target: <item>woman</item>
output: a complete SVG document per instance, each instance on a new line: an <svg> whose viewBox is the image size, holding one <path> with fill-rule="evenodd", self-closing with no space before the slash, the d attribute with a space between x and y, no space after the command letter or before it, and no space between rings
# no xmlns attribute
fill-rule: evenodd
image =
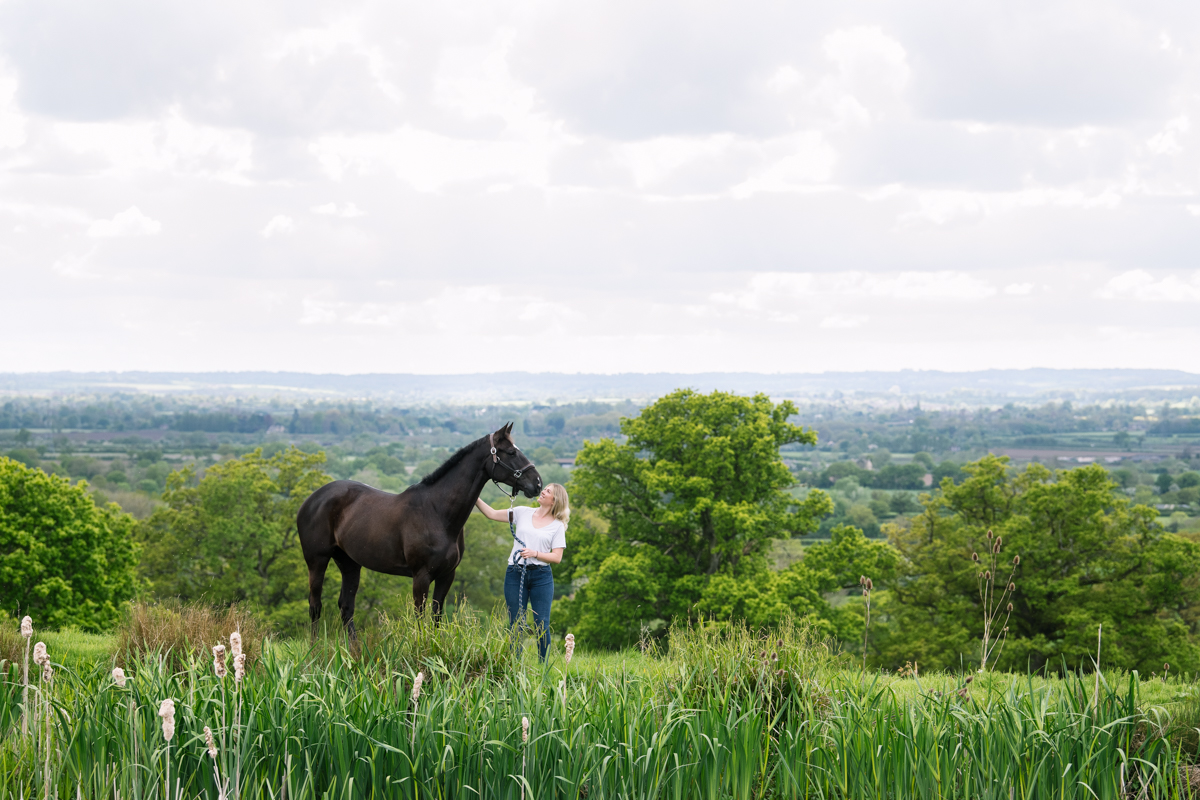
<svg viewBox="0 0 1200 800"><path fill-rule="evenodd" d="M532 607L538 640L539 659L544 662L549 645L549 620L554 587L550 564L560 563L565 549L565 533L570 514L567 491L561 484L553 483L544 487L538 498L538 507L516 507L511 510L516 529L516 538L525 543L523 547L515 539L508 560L504 591L511 626L525 614L525 603ZM495 510L481 499L475 502L480 511L491 520L509 522L509 510ZM521 562L526 565L524 587L521 586Z"/></svg>

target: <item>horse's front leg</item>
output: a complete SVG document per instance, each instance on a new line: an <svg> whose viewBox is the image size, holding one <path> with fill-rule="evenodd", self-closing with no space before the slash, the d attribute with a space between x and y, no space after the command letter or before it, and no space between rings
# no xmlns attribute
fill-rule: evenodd
<svg viewBox="0 0 1200 800"><path fill-rule="evenodd" d="M416 611L419 616L423 613L426 600L428 596L430 585L432 581L430 574L427 570L421 570L413 573L413 598Z"/></svg>
<svg viewBox="0 0 1200 800"><path fill-rule="evenodd" d="M433 597L433 618L435 626L439 625L444 609L444 602L454 581L456 569L451 569L436 579Z"/></svg>

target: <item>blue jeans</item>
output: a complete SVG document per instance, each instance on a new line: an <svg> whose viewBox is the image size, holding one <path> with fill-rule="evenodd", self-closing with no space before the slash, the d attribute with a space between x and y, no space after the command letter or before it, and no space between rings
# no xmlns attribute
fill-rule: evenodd
<svg viewBox="0 0 1200 800"><path fill-rule="evenodd" d="M531 606L533 611L535 631L537 637L539 660L544 661L549 647L550 638L549 629L550 610L554 592L554 581L550 567L529 567L526 572L522 607L518 608L518 597L521 581L521 567L510 564L507 568L504 589L505 600L508 608L510 629L519 618L524 619L526 605Z"/></svg>

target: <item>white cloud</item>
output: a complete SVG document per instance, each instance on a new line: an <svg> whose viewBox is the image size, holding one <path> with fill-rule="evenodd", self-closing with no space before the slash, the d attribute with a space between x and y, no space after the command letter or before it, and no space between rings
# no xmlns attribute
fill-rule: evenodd
<svg viewBox="0 0 1200 800"><path fill-rule="evenodd" d="M387 55L387 48L369 41L361 19L343 18L324 26L291 30L276 38L265 53L268 60L279 62L289 57L300 56L312 66L334 58L342 51L347 51L367 61L370 78L377 89L386 97L397 103L403 102L404 93L390 77L394 67Z"/></svg>
<svg viewBox="0 0 1200 800"><path fill-rule="evenodd" d="M0 148L16 148L25 143L26 139L27 118L21 111L16 101L18 83L17 78L0 69Z"/></svg>
<svg viewBox="0 0 1200 800"><path fill-rule="evenodd" d="M1105 299L1123 299L1147 302L1200 302L1200 270L1188 276L1172 275L1157 279L1146 270L1137 269L1125 272L1109 280L1098 292L1098 296Z"/></svg>
<svg viewBox="0 0 1200 800"><path fill-rule="evenodd" d="M346 218L351 218L363 216L364 212L359 209L354 203L347 203L340 207L334 202L314 206L310 209L313 213Z"/></svg>
<svg viewBox="0 0 1200 800"><path fill-rule="evenodd" d="M1030 294L1034 288L1034 284L1028 282L1024 283L1016 283L1010 284L1004 287L1004 294L1011 295L1021 296Z"/></svg>
<svg viewBox="0 0 1200 800"><path fill-rule="evenodd" d="M754 314L779 322L796 322L810 317L813 311L822 312L820 328L852 328L861 326L871 315L861 313L865 309L884 308L897 302L953 305L981 301L996 294L996 289L987 281L960 271L910 271L895 273L878 273L849 271L840 273L782 272L757 273L746 280L742 289L710 295L714 308Z"/></svg>
<svg viewBox="0 0 1200 800"><path fill-rule="evenodd" d="M487 311L498 303L517 320L536 322L545 333L560 330L567 319L580 316L578 310L558 299L525 292L513 292L509 287L486 284L458 284L436 289L430 293L417 292L414 298L394 301L338 299L338 287L330 287L319 294L305 296L301 301L300 323L306 325L340 325L352 330L374 329L378 330L403 329L435 332L442 331L455 335L495 335L495 316ZM463 308L481 312L463 315Z"/></svg>
<svg viewBox="0 0 1200 800"><path fill-rule="evenodd" d="M977 223L989 217L1024 210L1051 207L1069 209L1114 209L1120 205L1123 197L1117 188L1111 186L1090 192L1080 188L1062 188L1046 186L1037 186L1010 192L992 192L945 190L916 191L910 194L917 207L898 216L898 223L903 227L924 223L943 226L959 223Z"/></svg>
<svg viewBox="0 0 1200 800"><path fill-rule="evenodd" d="M278 235L293 233L296 227L294 220L289 216L278 214L271 218L264 228L260 231L260 235L265 238L271 238Z"/></svg>
<svg viewBox="0 0 1200 800"><path fill-rule="evenodd" d="M869 316L865 315L832 315L822 319L820 323L820 328L831 329L848 329L860 327L869 320Z"/></svg>
<svg viewBox="0 0 1200 800"><path fill-rule="evenodd" d="M1181 115L1169 121L1161 131L1150 138L1147 142L1148 150L1157 155L1176 155L1183 152L1184 148L1180 142L1180 138L1190 129L1190 119L1185 115Z"/></svg>
<svg viewBox="0 0 1200 800"><path fill-rule="evenodd" d="M785 92L801 85L803 81L803 76L795 67L789 64L786 64L779 67L767 81L767 88L774 92Z"/></svg>
<svg viewBox="0 0 1200 800"><path fill-rule="evenodd" d="M161 223L147 216L136 206L132 206L124 211L117 213L111 220L97 220L91 223L88 229L88 235L93 237L110 238L138 236L149 236L158 234L162 228Z"/></svg>
<svg viewBox="0 0 1200 800"><path fill-rule="evenodd" d="M349 176L371 174L382 168L419 191L435 192L455 183L505 179L528 185L544 186L547 182L548 163L554 149L537 142L458 138L406 126L385 134L331 135L318 137L308 148L331 179L339 181Z"/></svg>
<svg viewBox="0 0 1200 800"><path fill-rule="evenodd" d="M847 83L859 86L872 86L877 84L892 92L900 92L907 86L911 72L908 63L906 50L897 40L888 35L879 26L860 26L836 30L825 37L823 47L826 56L836 64Z"/></svg>
<svg viewBox="0 0 1200 800"><path fill-rule="evenodd" d="M53 125L54 137L70 150L80 154L94 154L103 159L106 170L123 177L138 173L163 174L173 176L206 178L246 184L252 164L252 137L248 132L193 123L185 118L178 107L174 107L161 119L149 121L107 122L60 122Z"/></svg>
<svg viewBox="0 0 1200 800"><path fill-rule="evenodd" d="M302 314L299 320L300 324L307 325L333 323L338 321L337 304L308 297L302 299Z"/></svg>
<svg viewBox="0 0 1200 800"><path fill-rule="evenodd" d="M509 27L499 30L485 46L449 47L443 52L433 84L433 95L436 103L469 119L496 117L504 120L507 130L538 138L552 136L558 124L552 117L537 110L537 93L533 88L515 79L509 67L509 57L517 32Z"/></svg>

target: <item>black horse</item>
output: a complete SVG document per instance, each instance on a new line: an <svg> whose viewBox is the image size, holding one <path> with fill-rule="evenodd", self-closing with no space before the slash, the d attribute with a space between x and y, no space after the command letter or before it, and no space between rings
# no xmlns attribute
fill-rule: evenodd
<svg viewBox="0 0 1200 800"><path fill-rule="evenodd" d="M487 480L493 479L533 498L541 491L542 481L531 461L515 446L511 423L461 449L417 484L396 495L353 481L333 481L316 490L300 508L297 518L298 533L309 574L309 604L314 636L321 613L324 575L331 557L342 573L342 587L338 603L342 620L352 640L356 635L352 617L362 568L413 578L413 598L418 613L422 613L431 582L436 582L433 598L435 622L439 617L465 548L464 525Z"/></svg>

